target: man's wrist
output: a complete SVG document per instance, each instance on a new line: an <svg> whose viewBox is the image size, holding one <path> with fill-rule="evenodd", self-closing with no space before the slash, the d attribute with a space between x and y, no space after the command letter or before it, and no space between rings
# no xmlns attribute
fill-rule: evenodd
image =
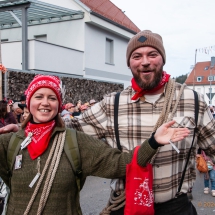
<svg viewBox="0 0 215 215"><path fill-rule="evenodd" d="M158 149L156 148L160 147L164 145L160 144L156 141L154 136L155 132L154 131L148 141L150 146L154 149Z"/></svg>

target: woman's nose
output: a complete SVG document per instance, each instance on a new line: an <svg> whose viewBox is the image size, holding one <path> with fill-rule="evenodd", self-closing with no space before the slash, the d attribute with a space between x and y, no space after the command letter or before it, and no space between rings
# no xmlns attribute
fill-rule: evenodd
<svg viewBox="0 0 215 215"><path fill-rule="evenodd" d="M47 106L49 106L49 102L47 98L44 98L42 101L42 105Z"/></svg>

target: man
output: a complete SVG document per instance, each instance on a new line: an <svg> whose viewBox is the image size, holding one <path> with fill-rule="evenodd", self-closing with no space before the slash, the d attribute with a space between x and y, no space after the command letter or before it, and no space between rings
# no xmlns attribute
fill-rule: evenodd
<svg viewBox="0 0 215 215"><path fill-rule="evenodd" d="M187 192L192 187L196 177L195 162L195 154L197 146L203 148L208 156L214 161L215 157L215 132L214 127L215 123L209 109L206 104L202 95L198 95L199 103L199 109L197 131L195 140L179 197L175 198L189 149L191 145L195 126L194 111L195 104L193 91L186 87L174 82L163 70L166 59L165 51L161 36L148 30L137 33L129 42L126 55L127 65L131 70L133 77L131 81L132 85L121 92L119 103L118 127L120 140L123 150L131 149L142 143L145 139L149 137L159 124L172 119L176 121L175 127L181 126L187 127L192 131L190 136L184 140L175 144L180 149L179 155L170 145L159 150L152 162L154 179L153 184L155 208L155 214L176 214L197 214L192 202L188 201ZM82 114L82 118L75 122L71 121L67 126L75 128L93 136L100 138L105 138L108 143L113 147L117 147L114 129L114 101L116 93L112 93L105 96L103 100L93 106ZM122 189L122 184L118 184L118 190ZM118 214L116 211L110 214Z"/></svg>

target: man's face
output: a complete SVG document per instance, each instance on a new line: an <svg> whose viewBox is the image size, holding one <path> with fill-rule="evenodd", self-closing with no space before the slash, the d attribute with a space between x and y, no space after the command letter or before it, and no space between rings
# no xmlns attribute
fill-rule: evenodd
<svg viewBox="0 0 215 215"><path fill-rule="evenodd" d="M162 76L163 66L163 60L161 55L155 48L149 47L141 47L133 51L130 58L129 63L130 61L130 68L132 72L134 78L137 84L142 88L148 90L152 89L158 85L160 81Z"/></svg>

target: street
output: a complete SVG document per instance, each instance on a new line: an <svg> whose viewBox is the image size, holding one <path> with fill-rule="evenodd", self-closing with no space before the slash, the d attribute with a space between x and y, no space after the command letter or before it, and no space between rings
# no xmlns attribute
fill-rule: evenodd
<svg viewBox="0 0 215 215"><path fill-rule="evenodd" d="M106 205L109 197L110 189L109 187L110 181L109 179L105 179L96 177L88 177L84 186L81 192L81 206L83 214L84 215L99 215L99 213ZM215 197L212 197L211 194L207 194L207 195L203 193L204 185L204 176L197 171L197 178L193 188L193 199L192 201L197 210L198 214L199 215L215 215Z"/></svg>

